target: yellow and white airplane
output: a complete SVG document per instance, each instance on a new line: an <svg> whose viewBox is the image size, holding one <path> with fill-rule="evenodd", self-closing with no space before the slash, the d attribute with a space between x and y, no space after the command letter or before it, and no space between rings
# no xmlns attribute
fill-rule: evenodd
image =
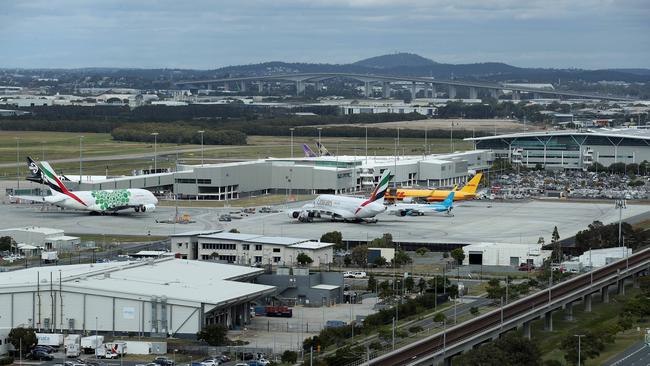
<svg viewBox="0 0 650 366"><path fill-rule="evenodd" d="M476 193L479 183L482 178L482 173L477 173L462 189L458 190L454 189L450 190L423 189L395 188L388 189L385 197L387 200L400 201L417 199L426 200L427 202L438 201L443 201L448 197L451 192L455 192L453 199L454 201L469 200L476 198Z"/></svg>

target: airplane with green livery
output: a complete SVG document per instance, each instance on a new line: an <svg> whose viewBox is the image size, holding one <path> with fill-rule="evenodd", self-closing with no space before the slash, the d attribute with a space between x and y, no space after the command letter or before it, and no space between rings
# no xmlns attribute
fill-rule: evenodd
<svg viewBox="0 0 650 366"><path fill-rule="evenodd" d="M17 198L37 202L43 202L67 209L88 211L92 214L112 214L122 210L132 209L136 212L151 212L155 210L158 200L150 191L142 189L127 189L84 191L69 191L62 181L63 177L59 177L47 162L38 163L27 157L30 174L27 180L48 186L51 192L50 196L14 196Z"/></svg>

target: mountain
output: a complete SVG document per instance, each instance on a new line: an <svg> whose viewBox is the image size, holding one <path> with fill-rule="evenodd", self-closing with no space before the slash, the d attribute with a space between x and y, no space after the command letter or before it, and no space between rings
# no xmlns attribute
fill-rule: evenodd
<svg viewBox="0 0 650 366"><path fill-rule="evenodd" d="M351 65L363 66L364 67L382 69L389 69L399 67L424 67L436 65L436 62L418 55L410 53L397 53L378 56L369 58L355 62Z"/></svg>

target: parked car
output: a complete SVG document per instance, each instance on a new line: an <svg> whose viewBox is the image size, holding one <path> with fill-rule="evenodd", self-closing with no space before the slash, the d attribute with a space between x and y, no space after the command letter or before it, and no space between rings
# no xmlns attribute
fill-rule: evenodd
<svg viewBox="0 0 650 366"><path fill-rule="evenodd" d="M222 363L225 363L231 361L230 357L229 357L225 355L221 355L221 356L216 357L220 359Z"/></svg>
<svg viewBox="0 0 650 366"><path fill-rule="evenodd" d="M221 364L222 362L222 360L218 358L206 358L208 359L204 359L201 363L201 365L206 366L217 366Z"/></svg>
<svg viewBox="0 0 650 366"><path fill-rule="evenodd" d="M354 276L353 272L349 271L345 271L347 272L343 272L343 277L346 278L354 278Z"/></svg>
<svg viewBox="0 0 650 366"><path fill-rule="evenodd" d="M34 350L28 354L27 358L35 360L45 360L49 361L54 359L54 356L42 350Z"/></svg>
<svg viewBox="0 0 650 366"><path fill-rule="evenodd" d="M156 357L152 362L158 365L163 366L174 366L175 362L172 360L166 357Z"/></svg>
<svg viewBox="0 0 650 366"><path fill-rule="evenodd" d="M263 206L265 207L261 207L259 211L261 213L270 213L272 212L272 208L269 206Z"/></svg>
<svg viewBox="0 0 650 366"><path fill-rule="evenodd" d="M44 345L36 345L32 350L32 351L36 350L40 350L44 351L48 353L53 353L57 350L55 348L50 346Z"/></svg>
<svg viewBox="0 0 650 366"><path fill-rule="evenodd" d="M232 221L232 217L228 214L222 214L224 215L220 215L218 219L219 221L223 221L228 222Z"/></svg>
<svg viewBox="0 0 650 366"><path fill-rule="evenodd" d="M535 267L533 264L525 263L521 263L518 269L520 271L531 271L535 269Z"/></svg>
<svg viewBox="0 0 650 366"><path fill-rule="evenodd" d="M365 278L367 276L366 272L354 272L353 274L353 278Z"/></svg>

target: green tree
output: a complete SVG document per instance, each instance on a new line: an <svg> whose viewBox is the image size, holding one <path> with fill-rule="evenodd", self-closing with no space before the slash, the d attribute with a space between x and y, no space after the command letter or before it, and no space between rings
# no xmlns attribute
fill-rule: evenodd
<svg viewBox="0 0 650 366"><path fill-rule="evenodd" d="M441 323L445 321L446 319L445 313L439 312L434 315L433 320L434 322Z"/></svg>
<svg viewBox="0 0 650 366"><path fill-rule="evenodd" d="M330 243L334 243L337 249L341 249L342 247L342 233L339 231L332 231L326 233L322 235L320 241L323 242Z"/></svg>
<svg viewBox="0 0 650 366"><path fill-rule="evenodd" d="M359 245L355 247L354 247L351 253L352 261L359 266L364 267L367 265L368 253L368 246L366 245Z"/></svg>
<svg viewBox="0 0 650 366"><path fill-rule="evenodd" d="M11 250L12 240L12 238L8 236L2 236L4 237L0 237L0 251L7 251Z"/></svg>
<svg viewBox="0 0 650 366"><path fill-rule="evenodd" d="M645 296L650 296L650 276L644 276L638 278L640 289Z"/></svg>
<svg viewBox="0 0 650 366"><path fill-rule="evenodd" d="M375 259L373 263L373 264L379 267L382 267L386 265L387 264L387 260L382 256L380 256L376 258Z"/></svg>
<svg viewBox="0 0 650 366"><path fill-rule="evenodd" d="M352 259L350 255L345 255L344 259L343 260L345 266L348 267L352 264Z"/></svg>
<svg viewBox="0 0 650 366"><path fill-rule="evenodd" d="M412 260L408 254L404 251L403 250L399 250L395 253L395 257L393 261L397 266L406 265L404 264L409 264L413 261Z"/></svg>
<svg viewBox="0 0 650 366"><path fill-rule="evenodd" d="M461 248L456 248L451 251L451 257L455 259L457 264L460 265L462 265L463 260L465 259L465 255L463 249Z"/></svg>
<svg viewBox="0 0 650 366"><path fill-rule="evenodd" d="M304 265L308 265L312 263L313 263L313 259L306 254L304 253L299 253L296 258L296 260L299 264Z"/></svg>
<svg viewBox="0 0 650 366"><path fill-rule="evenodd" d="M561 245L559 241L560 238L557 227L556 225L553 230L551 239L553 248L552 258L556 259L558 263L561 262L562 253L561 249Z"/></svg>
<svg viewBox="0 0 650 366"><path fill-rule="evenodd" d="M479 314L479 308L474 306L470 308L470 313L475 316Z"/></svg>
<svg viewBox="0 0 650 366"><path fill-rule="evenodd" d="M429 251L428 249L424 247L421 247L416 250L416 254L418 254L420 256L425 256Z"/></svg>
<svg viewBox="0 0 650 366"><path fill-rule="evenodd" d="M604 344L598 336L590 332L586 332L584 337L581 337L580 343L581 349L581 359L583 362L588 359L597 357L604 348ZM560 347L565 353L565 360L570 364L576 364L578 355L578 338L573 334L569 334L561 340Z"/></svg>
<svg viewBox="0 0 650 366"><path fill-rule="evenodd" d="M505 296L505 286L501 286L500 281L494 278L489 280L487 285L486 287L487 297L494 300L499 299Z"/></svg>
<svg viewBox="0 0 650 366"><path fill-rule="evenodd" d="M404 281L404 284L405 288L408 292L412 292L415 286L415 282L412 276L408 276Z"/></svg>
<svg viewBox="0 0 650 366"><path fill-rule="evenodd" d="M377 281L374 275L372 274L370 274L368 278L367 289L367 291L374 292L377 288Z"/></svg>
<svg viewBox="0 0 650 366"><path fill-rule="evenodd" d="M427 286L427 283L425 279L424 278L420 278L417 285L418 288L420 293L423 293L425 290Z"/></svg>
<svg viewBox="0 0 650 366"><path fill-rule="evenodd" d="M289 350L285 350L282 355L280 360L284 363L295 364L297 361L298 356L297 352Z"/></svg>
<svg viewBox="0 0 650 366"><path fill-rule="evenodd" d="M30 327L25 328L23 327L12 328L9 333L8 338L10 343L14 346L16 350L20 349L22 344L22 352L24 356L33 346L35 346L38 342L34 329Z"/></svg>

